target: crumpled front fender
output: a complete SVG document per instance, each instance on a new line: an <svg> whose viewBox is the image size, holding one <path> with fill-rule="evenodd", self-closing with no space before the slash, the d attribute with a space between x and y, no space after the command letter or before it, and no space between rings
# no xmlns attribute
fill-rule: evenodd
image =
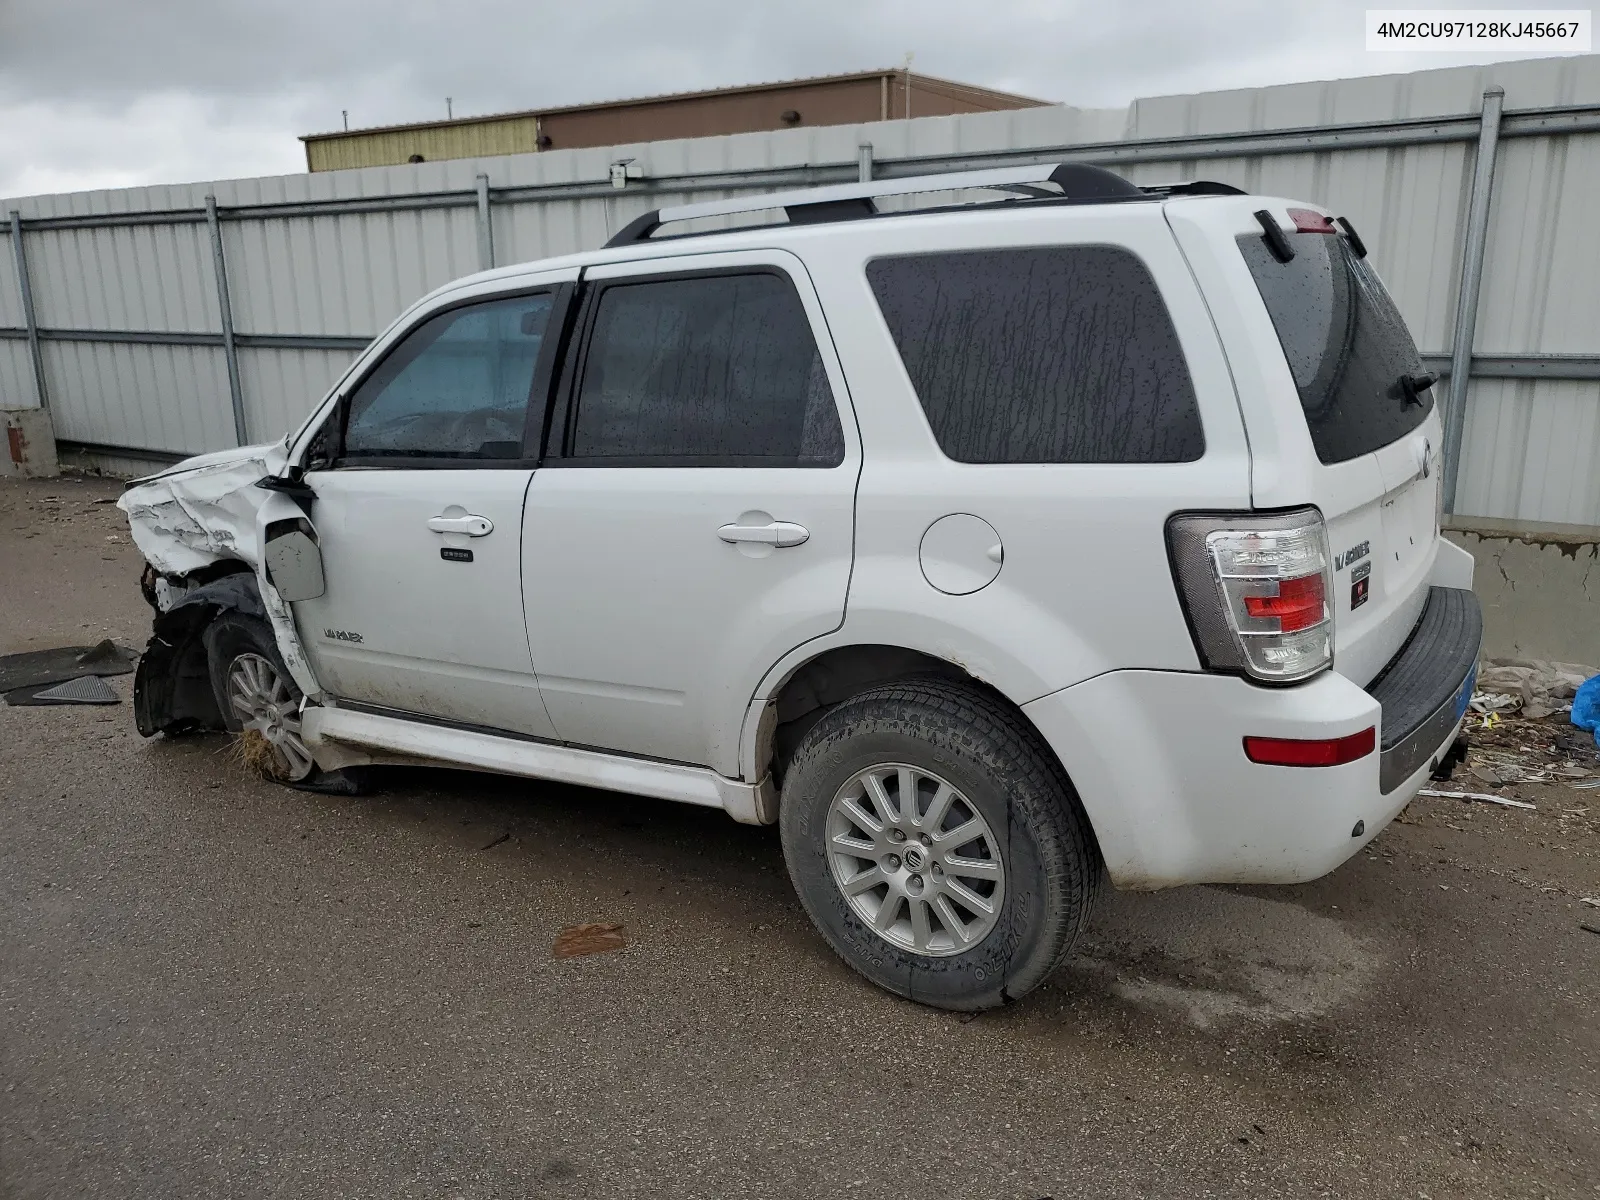
<svg viewBox="0 0 1600 1200"><path fill-rule="evenodd" d="M277 594L263 569L261 543L264 526L277 518L300 515L300 510L283 494L257 486L265 478L279 474L287 464L286 446L282 442L215 452L189 459L166 471L131 483L117 504L127 514L133 539L150 566L162 577L188 584L227 572L216 584L239 590L234 571L250 580L248 592L213 593L211 582L189 593L166 614L157 616L155 632L135 680L135 702L139 728L146 734L220 727L198 638L200 631L220 609L239 609L268 621L290 674L303 693L314 698L322 694L300 642L289 606Z"/></svg>
<svg viewBox="0 0 1600 1200"><path fill-rule="evenodd" d="M260 565L256 513L271 493L253 486L263 478L279 472L287 460L283 444L277 443L205 455L185 461L170 470L132 483L118 500L118 506L127 514L133 539L144 557L162 574L182 576L224 560L239 560L253 567Z"/></svg>

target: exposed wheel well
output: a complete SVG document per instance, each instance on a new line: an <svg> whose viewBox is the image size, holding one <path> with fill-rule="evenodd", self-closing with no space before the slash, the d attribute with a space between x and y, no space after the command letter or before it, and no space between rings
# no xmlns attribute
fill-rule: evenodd
<svg viewBox="0 0 1600 1200"><path fill-rule="evenodd" d="M781 790L784 772L801 740L829 709L858 694L887 683L918 677L936 677L954 681L985 695L1014 714L1017 721L1036 739L1039 752L1049 757L1067 782L1072 802L1082 811L1081 801L1071 789L1071 772L1020 706L996 688L972 675L958 664L917 651L888 645L858 645L831 649L804 663L782 684L767 707L756 741L756 779L762 778L769 771ZM1098 849L1098 838L1091 819L1083 812L1084 822Z"/></svg>
<svg viewBox="0 0 1600 1200"><path fill-rule="evenodd" d="M769 705L764 725L771 731L757 740L757 778L769 769L780 784L786 767L801 739L826 711L853 696L879 685L907 678L935 676L966 683L1011 704L1000 692L979 680L953 662L907 648L887 645L857 645L830 649L800 666L781 686Z"/></svg>
<svg viewBox="0 0 1600 1200"><path fill-rule="evenodd" d="M146 737L158 732L176 734L198 729L220 729L225 723L215 698L203 632L222 612L237 612L265 621L266 617L253 571L247 565L229 560L204 569L208 580L183 594L166 613L156 613L151 637L136 672L134 694L136 725ZM184 582L194 582L199 572L184 578Z"/></svg>
<svg viewBox="0 0 1600 1200"><path fill-rule="evenodd" d="M177 585L183 592L192 591L229 575L245 573L254 574L254 567L239 559L221 559L217 561L184 574L165 575L147 562L141 574L140 583L141 594L147 603L159 616L160 612L156 590L156 580L164 577L170 585Z"/></svg>

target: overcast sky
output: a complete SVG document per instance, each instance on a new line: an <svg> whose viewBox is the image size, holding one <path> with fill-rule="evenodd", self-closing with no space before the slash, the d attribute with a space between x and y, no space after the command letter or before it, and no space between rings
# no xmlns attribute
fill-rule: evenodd
<svg viewBox="0 0 1600 1200"><path fill-rule="evenodd" d="M845 72L898 64L913 50L918 71L1083 106L1119 106L1136 97L1483 62L1487 57L1365 52L1361 3L1294 0L797 0L565 0L384 0L0 0L0 196L304 171L300 134L338 128L345 108L352 127L443 118L448 95L458 116Z"/></svg>

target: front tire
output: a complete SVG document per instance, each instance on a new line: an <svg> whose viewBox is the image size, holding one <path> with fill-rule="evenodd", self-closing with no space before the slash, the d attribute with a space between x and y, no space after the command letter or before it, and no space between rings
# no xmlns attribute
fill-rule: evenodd
<svg viewBox="0 0 1600 1200"><path fill-rule="evenodd" d="M801 901L827 941L857 971L891 992L937 1007L967 1011L994 1007L1032 991L1064 960L1088 918L1103 870L1098 851L1075 792L1037 732L1020 714L978 688L932 677L883 685L833 707L806 735L785 775L780 822L786 862Z"/></svg>
<svg viewBox="0 0 1600 1200"><path fill-rule="evenodd" d="M269 748L262 772L278 782L301 786L315 784L320 772L302 737L300 715L301 693L284 664L269 626L258 618L232 613L219 616L203 633L214 696L228 730L234 733L258 732Z"/></svg>

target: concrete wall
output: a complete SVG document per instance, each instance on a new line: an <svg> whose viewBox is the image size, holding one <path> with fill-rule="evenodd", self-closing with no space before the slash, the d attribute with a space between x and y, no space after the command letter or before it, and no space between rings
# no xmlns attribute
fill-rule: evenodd
<svg viewBox="0 0 1600 1200"><path fill-rule="evenodd" d="M1571 526L1525 531L1502 528L1497 522L1478 521L1468 528L1447 529L1446 535L1477 558L1474 587L1484 609L1484 656L1541 659L1600 666L1600 529Z"/></svg>
<svg viewBox="0 0 1600 1200"><path fill-rule="evenodd" d="M0 475L13 475L23 477L52 477L59 473L56 442L49 411L39 407L0 410Z"/></svg>

